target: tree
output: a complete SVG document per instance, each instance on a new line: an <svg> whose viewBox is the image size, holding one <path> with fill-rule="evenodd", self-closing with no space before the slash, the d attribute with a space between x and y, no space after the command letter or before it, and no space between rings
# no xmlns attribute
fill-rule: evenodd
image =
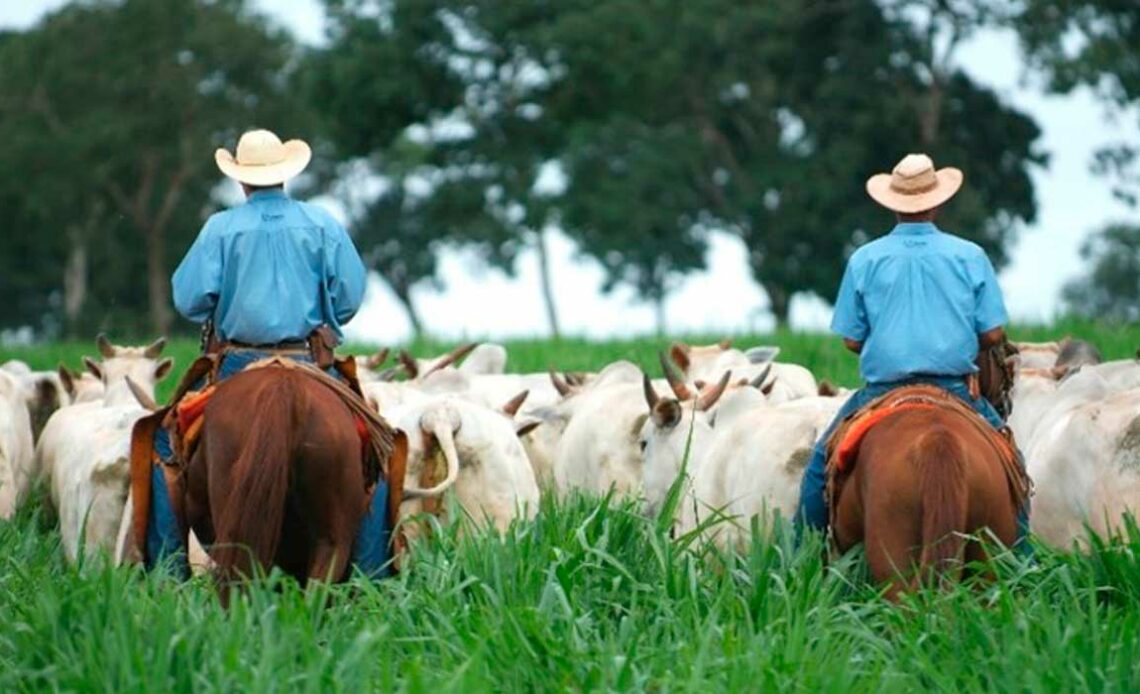
<svg viewBox="0 0 1140 694"><path fill-rule="evenodd" d="M104 301L128 308L128 314L144 307L151 331L165 333L171 326L169 279L174 262L199 229L219 178L210 155L219 144L232 143L243 129L259 122L288 133L304 113L290 98L281 77L292 53L289 38L249 12L245 0L97 0L68 6L44 19L36 28L0 44L2 82L0 140L20 142L0 155L27 175L20 182L27 195L9 201L32 228L61 229L66 260L53 265L67 270L51 272L52 287L63 287L63 311L72 323L89 310L94 296L115 286L114 295L101 294ZM139 306L139 280L147 289ZM94 254L109 261L107 265L93 263Z"/></svg>
<svg viewBox="0 0 1140 694"><path fill-rule="evenodd" d="M1087 317L1125 322L1140 322L1140 227L1125 225L1111 225L1084 241L1080 255L1092 267L1085 276L1066 285L1063 291L1063 300L1068 311Z"/></svg>

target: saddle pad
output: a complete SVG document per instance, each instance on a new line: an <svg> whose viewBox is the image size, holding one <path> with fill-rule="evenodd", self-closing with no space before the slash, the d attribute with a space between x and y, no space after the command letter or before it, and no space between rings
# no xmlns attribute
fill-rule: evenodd
<svg viewBox="0 0 1140 694"><path fill-rule="evenodd" d="M854 463L858 455L860 445L867 434L878 424L885 419L900 412L918 410L931 410L936 408L935 404L923 401L915 402L902 402L893 406L886 407L870 411L863 416L857 415L850 427L846 429L836 448L835 454L835 464L841 472L847 472Z"/></svg>

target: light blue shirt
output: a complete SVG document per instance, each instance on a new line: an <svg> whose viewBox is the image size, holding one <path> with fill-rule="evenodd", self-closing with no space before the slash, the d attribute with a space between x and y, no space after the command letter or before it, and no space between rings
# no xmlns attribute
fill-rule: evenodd
<svg viewBox="0 0 1140 694"><path fill-rule="evenodd" d="M992 264L978 245L942 232L933 223L902 223L889 234L859 248L849 260L835 306L832 330L848 339L864 343L860 359L861 374L867 383L890 383L918 375L960 376L975 372L979 334L1004 325L1008 318Z"/></svg>
<svg viewBox="0 0 1140 694"><path fill-rule="evenodd" d="M321 324L328 324L340 335L340 327L354 316L362 303L366 275L364 265L345 229L325 211L317 206L291 199L281 190L256 191L243 205L211 215L173 276L173 300L178 311L191 321L201 323L213 317L218 338L259 345L306 339Z"/></svg>

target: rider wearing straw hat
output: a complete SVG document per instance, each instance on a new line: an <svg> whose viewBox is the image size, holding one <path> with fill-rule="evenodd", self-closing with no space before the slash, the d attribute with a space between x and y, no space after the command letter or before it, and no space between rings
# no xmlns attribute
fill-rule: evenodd
<svg viewBox="0 0 1140 694"><path fill-rule="evenodd" d="M218 341L249 348L270 348L302 344L316 331L327 324L339 339L341 325L353 317L361 303L365 285L365 267L345 229L322 208L288 198L283 184L303 171L312 157L309 145L300 140L282 141L268 130L253 130L241 135L235 154L218 148L214 158L221 172L241 184L247 200L237 207L217 213L209 219L173 276L173 300L180 313L196 323L213 322Z"/></svg>
<svg viewBox="0 0 1140 694"><path fill-rule="evenodd" d="M963 173L955 168L936 169L928 155L911 154L902 159L890 174L878 174L867 180L866 189L872 199L897 215L897 224L890 233L861 247L850 257L836 301L832 329L842 337L848 349L860 355L860 372L866 384L846 402L814 448L802 481L797 526L825 531L829 518L824 492L827 443L839 422L892 389L918 383L934 384L961 398L999 430L1005 424L989 401L972 395L965 379L975 372L979 349L1003 342L1007 315L992 264L978 245L941 231L934 223L938 210L957 193L963 182ZM1024 537L1028 527L1027 510L1019 519L1019 537Z"/></svg>

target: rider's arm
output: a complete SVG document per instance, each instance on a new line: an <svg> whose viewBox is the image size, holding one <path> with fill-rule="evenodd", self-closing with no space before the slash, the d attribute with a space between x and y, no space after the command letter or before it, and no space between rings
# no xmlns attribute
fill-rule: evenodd
<svg viewBox="0 0 1140 694"><path fill-rule="evenodd" d="M334 233L329 235L335 240L330 250L329 275L326 279L329 302L333 310L337 324L345 324L356 314L362 304L366 282L366 271L362 260L347 232L336 221L331 222L336 225Z"/></svg>
<svg viewBox="0 0 1140 694"><path fill-rule="evenodd" d="M984 348L1000 342L1004 337L1003 326L1007 324L1008 318L1000 287L992 264L982 251L978 248L976 260L973 266L975 302L974 330L979 336L980 345Z"/></svg>
<svg viewBox="0 0 1140 694"><path fill-rule="evenodd" d="M216 214L207 222L175 272L172 279L172 291L174 304L179 312L188 319L197 323L202 323L211 318L219 297L222 274L221 249L215 226L220 223Z"/></svg>
<svg viewBox="0 0 1140 694"><path fill-rule="evenodd" d="M849 350L859 354L870 331L867 315L859 285L858 252L849 262L845 271L835 305L831 326L832 330L844 338L844 343Z"/></svg>

